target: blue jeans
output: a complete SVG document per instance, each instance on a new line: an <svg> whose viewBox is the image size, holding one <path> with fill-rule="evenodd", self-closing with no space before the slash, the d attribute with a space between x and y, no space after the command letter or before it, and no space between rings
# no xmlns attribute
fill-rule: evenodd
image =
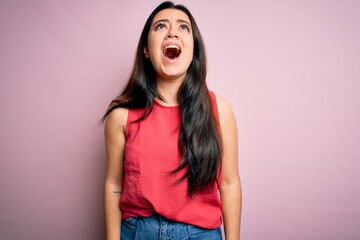
<svg viewBox="0 0 360 240"><path fill-rule="evenodd" d="M149 217L145 217L135 218L131 217L125 220L122 220L121 227L121 240L221 240L222 236L220 227L215 229L206 229L202 228L189 224L171 221L166 219L161 216L157 215L153 215Z"/></svg>

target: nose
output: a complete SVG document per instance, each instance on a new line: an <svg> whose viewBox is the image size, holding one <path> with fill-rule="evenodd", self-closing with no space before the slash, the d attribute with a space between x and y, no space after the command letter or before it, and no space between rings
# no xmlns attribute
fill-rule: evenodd
<svg viewBox="0 0 360 240"><path fill-rule="evenodd" d="M169 34L165 36L165 39L173 38L177 39L179 37L177 35Z"/></svg>
<svg viewBox="0 0 360 240"><path fill-rule="evenodd" d="M167 34L165 38L165 39L172 38L176 38L177 40L178 36L178 35L174 25L171 25Z"/></svg>

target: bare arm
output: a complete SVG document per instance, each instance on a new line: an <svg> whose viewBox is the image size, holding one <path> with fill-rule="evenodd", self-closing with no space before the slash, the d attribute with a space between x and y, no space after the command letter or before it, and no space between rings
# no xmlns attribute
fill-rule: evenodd
<svg viewBox="0 0 360 240"><path fill-rule="evenodd" d="M122 188L123 167L125 140L125 129L128 111L120 108L112 111L107 118L105 122L104 135L105 133L105 143L107 159L107 166L104 190L104 209L105 215L106 237L107 240L120 239L121 212L119 206L119 201Z"/></svg>
<svg viewBox="0 0 360 240"><path fill-rule="evenodd" d="M221 97L217 96L217 100L219 111L223 145L222 172L223 174L222 179L222 183L220 187L220 193L222 204L222 209L224 224L225 236L227 240L240 240L240 234L241 210L242 200L240 179L238 169L238 145L237 124L232 110L229 104Z"/></svg>

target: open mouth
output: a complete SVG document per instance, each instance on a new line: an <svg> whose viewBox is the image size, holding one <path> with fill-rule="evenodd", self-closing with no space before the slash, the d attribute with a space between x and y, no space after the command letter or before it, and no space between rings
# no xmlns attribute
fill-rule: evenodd
<svg viewBox="0 0 360 240"><path fill-rule="evenodd" d="M172 60L176 58L178 58L181 53L181 48L179 46L175 45L169 45L165 47L164 46L163 52L164 56Z"/></svg>

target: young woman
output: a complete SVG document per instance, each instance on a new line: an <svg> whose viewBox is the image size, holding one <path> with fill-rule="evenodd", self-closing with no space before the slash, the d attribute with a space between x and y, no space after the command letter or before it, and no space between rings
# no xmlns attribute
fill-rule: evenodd
<svg viewBox="0 0 360 240"><path fill-rule="evenodd" d="M104 201L107 239L207 239L221 239L220 227L223 222L226 240L240 239L241 190L238 172L237 147L237 129L235 119L230 106L225 100L207 89L206 82L206 63L204 46L200 32L191 13L183 5L175 5L171 2L164 2L153 11L146 22L138 44L134 66L129 81L121 94L112 101L104 117L105 123L105 140L107 156L107 173L105 183Z"/></svg>

